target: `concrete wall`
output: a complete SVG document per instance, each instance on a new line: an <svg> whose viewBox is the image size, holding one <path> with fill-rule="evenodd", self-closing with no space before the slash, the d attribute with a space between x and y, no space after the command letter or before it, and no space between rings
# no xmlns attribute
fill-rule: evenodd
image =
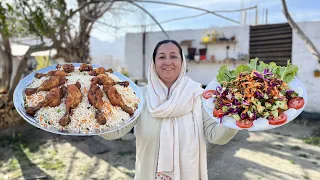
<svg viewBox="0 0 320 180"><path fill-rule="evenodd" d="M142 68L142 33L130 33L126 35L125 52L125 65L128 70L131 77L141 78L143 73ZM227 27L219 28L219 31L223 32L225 37L229 38L234 35L236 36L238 43L230 45L229 53L229 57L237 59L238 53L249 53L249 26L234 26L232 27ZM202 63L204 64L188 63L188 71L187 75L191 78L201 83L206 84L211 81L208 81L216 76L217 71L221 65L221 63L216 64L212 63ZM206 46L201 44L200 45L201 37L205 35L206 31L202 29L200 30L187 30L171 31L167 32L171 39L173 39L180 43L183 40L194 40L192 46L198 49ZM147 74L149 63L152 57L152 53L155 46L158 42L162 40L167 39L165 35L161 32L148 32L146 35L146 62L145 69ZM226 58L226 48L227 44L212 44L208 45L207 55L209 60L211 55L215 55L216 60L222 60ZM200 77L198 69L202 69L203 68L213 73L203 73ZM187 54L186 50L187 48L183 46L184 54Z"/></svg>
<svg viewBox="0 0 320 180"><path fill-rule="evenodd" d="M308 103L305 110L309 112L320 112L320 77L314 77L314 71L317 67L320 71L320 64L315 59L307 48L305 44L295 32L293 32L292 60L292 63L299 66L298 78L302 81L305 86L307 90L308 96ZM302 22L298 24L300 27L311 40L319 51L320 49L320 22Z"/></svg>
<svg viewBox="0 0 320 180"><path fill-rule="evenodd" d="M314 77L313 73L316 68L320 69L320 64L315 59L297 34L293 32L292 59L292 63L299 66L298 78L301 80L306 87L308 95L308 103L304 111L313 112L320 112L320 78ZM131 33L126 35L125 63L131 77L142 77L142 34L136 33ZM226 37L236 36L237 42L236 46L230 45L229 56L237 59L237 53L249 53L249 40L250 26L236 26L234 27L226 27L218 29L223 32ZM188 62L188 71L187 75L194 80L205 85L207 84L216 77L219 68L225 64L221 63L200 63ZM168 32L169 36L179 42L183 40L195 40L192 45L199 48L205 47L199 43L206 30L182 30L180 31L172 31ZM318 50L320 50L320 22L302 22L297 23L306 34L314 43ZM166 38L162 32L151 32L146 34L146 60L147 60L145 68L147 73L148 66L152 55L153 49L157 42ZM209 45L207 54L208 56L215 55L216 59L220 60L226 57L225 45ZM238 63L234 64L227 64L230 69L236 66Z"/></svg>

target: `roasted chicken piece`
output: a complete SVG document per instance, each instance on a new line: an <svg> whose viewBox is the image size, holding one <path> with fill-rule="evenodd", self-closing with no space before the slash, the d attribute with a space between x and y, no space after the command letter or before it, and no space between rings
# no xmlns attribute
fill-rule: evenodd
<svg viewBox="0 0 320 180"><path fill-rule="evenodd" d="M43 82L40 86L41 87L35 88L27 88L25 89L25 93L28 97L29 96L33 94L40 91L49 91L54 88L59 86L65 84L66 80L67 81L66 77L55 76L51 76L51 77Z"/></svg>
<svg viewBox="0 0 320 180"><path fill-rule="evenodd" d="M67 73L69 73L73 72L75 67L74 66L73 64L65 64L61 65L59 64L55 67L58 69L60 69L62 66L63 71Z"/></svg>
<svg viewBox="0 0 320 180"><path fill-rule="evenodd" d="M80 69L79 67L80 72L85 71L92 71L93 69L93 67L91 65L84 63L82 65L81 63Z"/></svg>
<svg viewBox="0 0 320 180"><path fill-rule="evenodd" d="M96 76L100 74L105 74L105 72L113 73L113 70L111 69L105 70L105 68L101 67L99 68L97 68L93 70L89 73L89 75L94 76Z"/></svg>
<svg viewBox="0 0 320 180"><path fill-rule="evenodd" d="M99 85L103 85L112 86L118 84L123 86L125 87L129 86L129 82L128 81L118 82L114 81L111 77L106 74L100 74L96 77L92 78L91 82L101 84Z"/></svg>
<svg viewBox="0 0 320 180"><path fill-rule="evenodd" d="M55 71L51 71L46 74L42 73L35 73L35 77L39 79L42 77L47 76L55 76L64 77L68 74L67 73L61 70L53 70Z"/></svg>
<svg viewBox="0 0 320 180"><path fill-rule="evenodd" d="M83 93L82 95L80 88L81 90L81 84L78 82L75 84L68 85L67 90L67 95L65 103L66 105L66 112L62 118L60 119L59 123L61 126L65 126L69 124L71 120L70 117L71 110L77 107L81 101L82 99Z"/></svg>
<svg viewBox="0 0 320 180"><path fill-rule="evenodd" d="M103 90L106 94L110 102L113 106L117 106L121 107L123 111L127 112L130 116L134 114L134 110L130 107L125 104L122 98L120 93L119 93L115 87L106 85L103 85Z"/></svg>
<svg viewBox="0 0 320 180"><path fill-rule="evenodd" d="M40 73L35 73L35 77L39 79L42 77L48 76L46 75L48 74Z"/></svg>
<svg viewBox="0 0 320 180"><path fill-rule="evenodd" d="M60 88L58 87L56 87L50 90L48 94L46 96L44 100L39 103L38 103L36 107L30 107L26 108L26 112L33 117L40 108L49 106L51 107L55 107L61 104L61 100L64 96L67 90L65 86L61 86Z"/></svg>
<svg viewBox="0 0 320 180"><path fill-rule="evenodd" d="M102 111L103 102L102 98L103 96L103 92L100 88L96 83L92 83L89 91L88 92L88 97L89 103L97 109L97 111L95 117L100 125L102 125L106 124L106 119L103 114Z"/></svg>

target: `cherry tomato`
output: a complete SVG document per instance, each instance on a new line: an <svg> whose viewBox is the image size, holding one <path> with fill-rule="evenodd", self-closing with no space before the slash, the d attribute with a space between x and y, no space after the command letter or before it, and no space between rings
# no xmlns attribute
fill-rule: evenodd
<svg viewBox="0 0 320 180"><path fill-rule="evenodd" d="M207 99L211 98L213 94L215 94L216 91L214 90L207 90L203 92L202 95L205 99Z"/></svg>
<svg viewBox="0 0 320 180"><path fill-rule="evenodd" d="M277 125L285 123L287 120L287 115L283 113L282 114L277 117L278 118L271 117L267 120L269 120L269 124L273 125Z"/></svg>
<svg viewBox="0 0 320 180"><path fill-rule="evenodd" d="M218 117L218 118L222 117L223 113L221 109L218 109L214 108L213 113L214 117Z"/></svg>
<svg viewBox="0 0 320 180"><path fill-rule="evenodd" d="M250 128L253 124L254 123L250 120L246 119L244 120L242 120L236 121L236 125L241 128Z"/></svg>
<svg viewBox="0 0 320 180"><path fill-rule="evenodd" d="M301 97L296 97L291 99L290 99L288 103L289 108L299 109L303 107L304 105L304 99Z"/></svg>

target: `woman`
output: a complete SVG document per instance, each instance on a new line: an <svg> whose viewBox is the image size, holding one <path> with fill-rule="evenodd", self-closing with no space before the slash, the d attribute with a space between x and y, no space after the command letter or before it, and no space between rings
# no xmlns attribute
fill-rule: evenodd
<svg viewBox="0 0 320 180"><path fill-rule="evenodd" d="M148 76L148 85L142 88L142 92L146 100L145 106L136 122L135 130L136 140L136 161L135 180L141 180L162 179L185 180L207 180L206 139L211 143L218 144L225 144L235 136L237 130L230 129L225 127L211 119L202 107L201 102L201 95L203 91L200 84L185 76L186 70L186 61L183 55L180 45L174 40L165 40L158 43L155 48L153 54L153 58L150 64ZM107 139L116 139L125 135L135 124L133 124L113 133L101 135Z"/></svg>

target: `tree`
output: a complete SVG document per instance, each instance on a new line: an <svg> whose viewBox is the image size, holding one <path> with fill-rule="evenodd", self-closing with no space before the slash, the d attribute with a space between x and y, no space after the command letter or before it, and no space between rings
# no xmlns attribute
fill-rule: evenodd
<svg viewBox="0 0 320 180"><path fill-rule="evenodd" d="M283 10L283 12L289 24L293 30L293 31L297 33L297 34L302 40L305 44L309 50L318 62L320 63L320 54L316 47L315 46L312 42L295 22L292 18L289 12L287 7L286 2L285 0L282 0Z"/></svg>
<svg viewBox="0 0 320 180"><path fill-rule="evenodd" d="M93 25L96 21L100 17L113 6L113 2L104 2L92 4L92 1L88 0L77 0L78 4L78 8L74 10L68 10L65 0L57 0L53 1L49 0L35 0L31 1L25 0L16 1L13 5L0 3L1 19L0 24L3 47L0 47L0 54L4 63L2 82L2 86L9 91L9 98L12 99L14 89L20 80L23 72L27 65L27 61L31 54L38 51L48 50L53 48L57 50L57 54L55 58L61 58L68 62L87 62L89 58L89 40ZM41 43L30 47L21 60L11 86L10 84L12 69L12 57L9 38L21 35L40 39ZM78 24L73 23L75 20Z"/></svg>

